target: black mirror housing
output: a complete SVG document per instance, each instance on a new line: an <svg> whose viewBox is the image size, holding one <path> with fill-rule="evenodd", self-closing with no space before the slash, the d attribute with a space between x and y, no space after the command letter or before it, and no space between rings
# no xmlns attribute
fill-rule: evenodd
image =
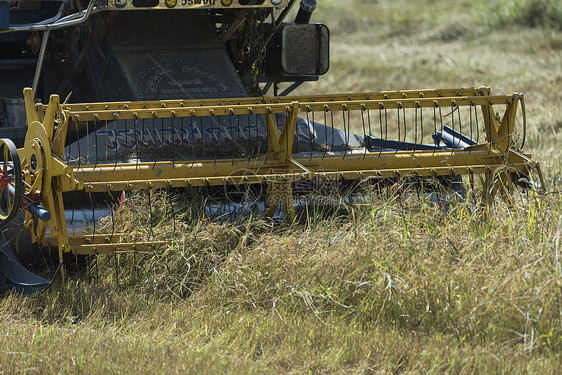
<svg viewBox="0 0 562 375"><path fill-rule="evenodd" d="M316 23L282 23L267 48L266 61L266 65L267 75L280 76L316 76L325 74L329 68L329 30L325 25Z"/></svg>

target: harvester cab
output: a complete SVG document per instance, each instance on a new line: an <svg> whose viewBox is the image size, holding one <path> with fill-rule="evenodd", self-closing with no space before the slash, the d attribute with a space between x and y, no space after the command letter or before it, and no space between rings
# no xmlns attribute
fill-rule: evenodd
<svg viewBox="0 0 562 375"><path fill-rule="evenodd" d="M56 248L61 265L66 254L85 255L124 252L156 251L174 239L123 231L113 221L117 211L128 204L134 218L133 196L142 195L150 210L146 233L153 233L152 199L161 192L180 192L202 206L200 213L213 217L258 210L262 215L295 222L299 205L307 205L306 193L326 195L348 193L362 181L393 183L405 178L432 179L462 198L465 194L463 177L472 182L475 175L483 175L485 202L489 203L496 192L509 192L516 174L528 175L530 169L541 169L522 150L525 140L525 108L522 94L492 95L489 87L437 90L380 91L360 94L326 94L307 96L286 96L303 82L316 80L329 69L329 32L327 26L309 21L317 3L313 0L301 0L295 13L296 0L136 0L42 1L0 2L0 80L0 149L3 156L0 177L0 222L4 235L0 256L0 277L24 291L35 292L49 285L49 281L30 274L22 264L42 247ZM175 221L182 207L170 202L169 215ZM516 128L518 112L522 114L521 128ZM347 196L337 202L352 203L353 197ZM297 16L287 23L289 13Z"/></svg>

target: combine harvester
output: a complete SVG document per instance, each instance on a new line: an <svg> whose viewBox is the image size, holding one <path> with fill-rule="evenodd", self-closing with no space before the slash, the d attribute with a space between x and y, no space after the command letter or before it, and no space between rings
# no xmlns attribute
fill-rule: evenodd
<svg viewBox="0 0 562 375"><path fill-rule="evenodd" d="M296 0L90 0L0 2L0 78L0 148L3 156L0 177L0 217L3 234L0 256L0 283L7 282L25 293L39 292L51 282L29 272L20 262L42 247L56 248L61 265L66 253L78 255L152 251L174 239L140 239L112 224L108 230L98 222L113 217L116 207L125 205L134 192L144 191L148 201L162 190L191 195L204 206L203 215L221 216L221 202L228 201L229 214L252 203L264 215L294 222L298 197L325 183L336 188L330 194L351 190L360 181L393 183L405 178L437 181L446 189L460 196L466 193L462 177L471 182L475 175L483 175L484 202L490 204L496 192L506 193L534 169L541 176L539 165L521 151L525 141L525 108L522 94L492 95L489 87L463 89L386 91L358 94L285 96L303 82L317 80L329 67L329 31L325 25L308 22L316 4L314 0L301 0L294 22L284 22ZM522 113L521 128L515 129L519 107ZM169 207L174 216L179 207ZM278 95L280 84L286 89Z"/></svg>

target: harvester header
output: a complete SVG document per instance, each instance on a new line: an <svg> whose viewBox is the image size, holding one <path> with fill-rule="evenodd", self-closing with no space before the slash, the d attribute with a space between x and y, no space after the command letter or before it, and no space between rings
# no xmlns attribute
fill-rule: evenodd
<svg viewBox="0 0 562 375"><path fill-rule="evenodd" d="M489 206L497 192L506 197L516 184L537 187L529 173L534 169L542 180L539 165L523 152L526 133L525 108L523 94L492 95L490 87L385 91L364 93L287 96L294 88L327 72L329 64L329 33L326 26L309 22L316 2L303 0L294 22L284 22L295 0L220 1L162 0L110 0L108 4L98 4L75 10L63 1L58 12L34 23L5 25L0 37L16 51L1 62L8 66L0 116L0 153L3 157L0 172L0 224L6 237L0 256L0 273L22 290L38 291L50 283L30 275L18 260L39 249L56 249L60 265L70 253L77 256L158 250L174 241L173 233L164 239L153 234L154 219L152 202L160 195L185 197L182 204L171 198L166 216L171 220L187 220L186 211L217 219L259 214L278 222L298 223L299 211L320 200L309 200L309 196L335 197L332 201L344 206L358 201L366 186L382 187L413 179L424 194L444 194L448 202L467 199L467 187L472 188L476 176L482 176L482 201ZM122 230L115 217L126 210L137 224L134 230ZM20 55L36 43L36 58L23 61ZM148 207L148 218L138 214L137 203ZM148 14L137 9L169 9ZM33 65L35 73L30 76L26 64ZM108 9L129 10L125 12L102 12ZM36 32L43 31L41 43ZM280 85L287 85L279 95Z"/></svg>

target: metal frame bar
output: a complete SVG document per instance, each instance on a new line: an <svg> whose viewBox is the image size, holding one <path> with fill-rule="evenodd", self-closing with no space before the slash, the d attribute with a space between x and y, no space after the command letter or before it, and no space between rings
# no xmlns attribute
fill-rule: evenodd
<svg viewBox="0 0 562 375"><path fill-rule="evenodd" d="M213 99L143 101L144 102L133 101L115 102L64 104L63 110L73 112L89 112L143 109L155 109L183 107L199 107L241 105L273 103L290 103L295 101L300 103L317 102L336 102L392 99L437 98L452 98L456 97L491 96L491 88L486 86L476 87L477 88L447 89L406 90L398 91L383 91L367 93L346 93L338 94L299 96L273 97L264 96L260 97L233 98ZM46 111L47 105L38 104L38 110Z"/></svg>
<svg viewBox="0 0 562 375"><path fill-rule="evenodd" d="M540 166L527 156L510 149L518 106L524 100L521 94L491 96L489 86L470 89L389 91L372 93L272 98L268 97L189 101L176 100L143 102L95 103L61 105L58 96L53 95L48 105L35 105L32 100L32 90L25 90L26 106L30 123L25 147L21 150L23 168L29 170L29 159L33 152L27 138L39 137L45 156L44 165L49 167L41 178L27 178L32 193L41 195L41 201L52 214L52 219L39 230L36 240L58 245L61 259L64 252L79 254L95 254L119 251L144 251L166 243L161 241L119 243L119 235L79 236L69 237L67 233L62 193L71 191L102 192L197 186L218 186L228 184L268 184L267 214L272 215L280 203L288 220L294 222L295 216L291 186L294 181L328 178L338 180L354 180L375 177L439 176L484 174L486 178L485 192L488 205L495 193L509 188L508 172L524 172ZM169 161L68 165L62 161L66 131L71 121L109 121L117 119L141 119L264 114L266 121L268 150L251 158L179 161ZM486 142L461 149L424 150L385 152L366 152L360 154L299 156L292 153L295 130L299 113L335 111L364 111L376 109L456 107L457 106L481 106L486 134ZM505 113L498 123L492 108L496 104L506 105ZM280 131L276 125L274 114L286 114L286 122ZM237 173L242 168L256 172L250 176ZM47 224L53 237L43 237ZM32 217L28 215L25 225L31 225Z"/></svg>

